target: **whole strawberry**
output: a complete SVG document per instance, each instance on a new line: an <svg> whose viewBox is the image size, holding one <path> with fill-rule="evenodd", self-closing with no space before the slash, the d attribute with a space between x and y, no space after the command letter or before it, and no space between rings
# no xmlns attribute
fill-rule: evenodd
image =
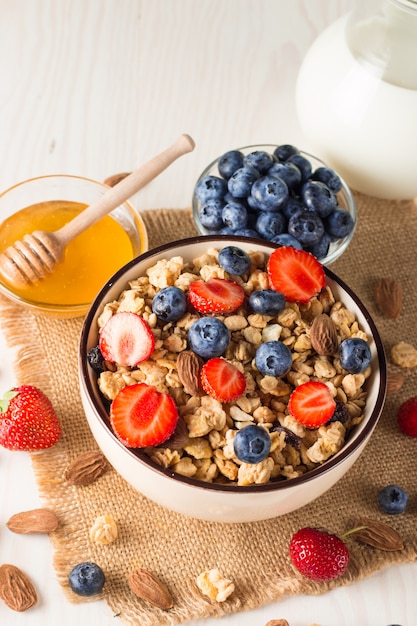
<svg viewBox="0 0 417 626"><path fill-rule="evenodd" d="M397 414L397 419L398 425L401 431L405 434L416 439L417 435L417 396L408 398L399 408Z"/></svg>
<svg viewBox="0 0 417 626"><path fill-rule="evenodd" d="M338 578L346 571L349 561L349 552L347 546L337 535L331 534L324 530L320 530L315 528L305 527L296 532L293 536L290 543L290 557L293 564L303 576L312 580L319 581L326 581Z"/></svg>
<svg viewBox="0 0 417 626"><path fill-rule="evenodd" d="M61 426L50 401L42 391L32 385L22 385L5 393L0 403L0 445L11 450L34 451L51 447L56 444L61 435Z"/></svg>

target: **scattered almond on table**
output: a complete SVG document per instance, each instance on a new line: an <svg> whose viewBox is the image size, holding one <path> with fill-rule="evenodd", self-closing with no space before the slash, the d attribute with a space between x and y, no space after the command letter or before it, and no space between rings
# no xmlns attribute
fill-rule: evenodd
<svg viewBox="0 0 417 626"><path fill-rule="evenodd" d="M43 508L36 509L25 511L12 515L6 523L7 528L12 532L19 534L34 534L49 533L54 531L57 529L59 522L58 518L54 512Z"/></svg>
<svg viewBox="0 0 417 626"><path fill-rule="evenodd" d="M85 486L93 483L110 469L110 466L102 453L98 451L90 451L81 454L72 461L67 467L64 473L64 478L70 485L81 486Z"/></svg>
<svg viewBox="0 0 417 626"><path fill-rule="evenodd" d="M170 592L164 583L163 583L151 572L143 568L138 568L130 573L128 579L128 583L131 590L134 594L143 600L163 610L167 610L175 606Z"/></svg>
<svg viewBox="0 0 417 626"><path fill-rule="evenodd" d="M396 320L401 313L403 301L403 292L401 283L391 278L380 278L375 286L374 293L375 302L382 314L391 319Z"/></svg>
<svg viewBox="0 0 417 626"><path fill-rule="evenodd" d="M37 593L35 588L26 574L16 566L9 564L4 564L0 566L0 599L11 609L18 612L26 611L37 603Z"/></svg>
<svg viewBox="0 0 417 626"><path fill-rule="evenodd" d="M396 393L400 390L404 383L404 377L401 373L393 372L388 372L387 377L387 395L390 395Z"/></svg>
<svg viewBox="0 0 417 626"><path fill-rule="evenodd" d="M371 518L361 518L354 525L360 530L356 530L352 535L356 540L380 550L387 551L395 551L404 549L404 543L400 535L389 525Z"/></svg>

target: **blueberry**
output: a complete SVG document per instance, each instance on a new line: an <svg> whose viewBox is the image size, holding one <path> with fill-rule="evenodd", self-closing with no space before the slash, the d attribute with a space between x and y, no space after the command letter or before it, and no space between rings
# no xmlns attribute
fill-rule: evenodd
<svg viewBox="0 0 417 626"><path fill-rule="evenodd" d="M152 301L152 310L161 321L168 322L178 320L184 315L187 309L187 299L185 293L179 288L174 286L170 286L161 289L154 297Z"/></svg>
<svg viewBox="0 0 417 626"><path fill-rule="evenodd" d="M396 515L404 512L408 503L408 495L403 489L394 484L390 484L381 490L378 494L378 504L382 512L391 515Z"/></svg>
<svg viewBox="0 0 417 626"><path fill-rule="evenodd" d="M338 193L342 187L342 182L340 178L335 171L328 167L323 166L318 168L311 174L311 179L325 183L334 193Z"/></svg>
<svg viewBox="0 0 417 626"><path fill-rule="evenodd" d="M275 161L272 155L265 151L257 150L250 153L245 156L243 161L244 165L249 165L253 167L261 174L266 173L271 166Z"/></svg>
<svg viewBox="0 0 417 626"><path fill-rule="evenodd" d="M302 202L298 197L290 196L286 204L282 207L281 212L288 221L294 214L304 210L304 206Z"/></svg>
<svg viewBox="0 0 417 626"><path fill-rule="evenodd" d="M301 172L295 164L288 162L277 162L272 165L266 174L273 176L277 176L285 182L289 189L296 189L301 182Z"/></svg>
<svg viewBox="0 0 417 626"><path fill-rule="evenodd" d="M277 212L273 212L261 211L257 219L256 224L256 229L259 234L266 239L270 240L277 235L281 234L285 230L286 222L285 217L281 213Z"/></svg>
<svg viewBox="0 0 417 626"><path fill-rule="evenodd" d="M237 431L233 441L234 451L237 458L244 463L255 464L260 462L268 457L271 446L271 441L269 433L262 427L251 424Z"/></svg>
<svg viewBox="0 0 417 626"><path fill-rule="evenodd" d="M305 207L309 210L315 211L322 218L326 217L336 209L338 204L336 196L325 184L319 181L313 181L309 180L304 184L301 190L301 197L304 203Z"/></svg>
<svg viewBox="0 0 417 626"><path fill-rule="evenodd" d="M243 160L244 156L243 153L237 150L231 150L222 155L219 160L218 164L218 168L219 172L223 178L228 179L232 176L235 171L243 166Z"/></svg>
<svg viewBox="0 0 417 626"><path fill-rule="evenodd" d="M227 185L228 191L236 198L245 198L250 195L250 192L253 184L260 176L259 171L249 165L236 170L233 175L229 179Z"/></svg>
<svg viewBox="0 0 417 626"><path fill-rule="evenodd" d="M222 227L218 232L219 234L226 235L234 235L236 230L230 227Z"/></svg>
<svg viewBox="0 0 417 626"><path fill-rule="evenodd" d="M199 215L200 221L203 226L209 230L217 230L223 226L222 213L224 205L224 201L219 199L212 198L203 203L199 211Z"/></svg>
<svg viewBox="0 0 417 626"><path fill-rule="evenodd" d="M101 373L104 369L104 359L99 347L100 346L95 346L89 350L87 354L87 358L88 362L94 371Z"/></svg>
<svg viewBox="0 0 417 626"><path fill-rule="evenodd" d="M323 222L319 216L316 213L305 210L295 214L289 219L288 226L288 233L297 239L304 246L312 246L319 242L324 233L324 227Z"/></svg>
<svg viewBox="0 0 417 626"><path fill-rule="evenodd" d="M248 228L244 229L238 229L234 231L234 235L248 237L256 238L259 239L259 234L256 230Z"/></svg>
<svg viewBox="0 0 417 626"><path fill-rule="evenodd" d="M335 209L324 221L324 225L327 232L331 238L336 239L344 238L352 232L354 228L354 222L352 217L348 211L343 209Z"/></svg>
<svg viewBox="0 0 417 626"><path fill-rule="evenodd" d="M273 155L280 161L285 161L291 156L296 154L300 154L298 148L290 144L283 144L279 146L274 150Z"/></svg>
<svg viewBox="0 0 417 626"><path fill-rule="evenodd" d="M68 579L70 587L75 594L82 596L90 596L98 594L102 591L105 581L105 577L101 568L96 564L92 562L84 562L74 566L69 574Z"/></svg>
<svg viewBox="0 0 417 626"><path fill-rule="evenodd" d="M279 377L284 376L291 369L292 361L292 354L290 349L283 343L279 341L270 341L261 344L258 348L255 355L255 361L257 369L264 375Z"/></svg>
<svg viewBox="0 0 417 626"><path fill-rule="evenodd" d="M302 181L306 181L309 179L312 172L312 166L310 161L305 157L300 154L294 154L288 157L287 161L292 163L297 166L301 173Z"/></svg>
<svg viewBox="0 0 417 626"><path fill-rule="evenodd" d="M251 194L260 209L266 211L278 211L287 201L289 197L288 187L283 180L277 177L268 175L261 177L254 182L251 189Z"/></svg>
<svg viewBox="0 0 417 626"><path fill-rule="evenodd" d="M280 313L283 309L285 305L285 297L278 291L270 289L255 290L250 294L248 302L250 307L253 311L262 315L274 316Z"/></svg>
<svg viewBox="0 0 417 626"><path fill-rule="evenodd" d="M227 184L225 180L221 178L212 175L208 175L198 182L195 188L195 194L199 202L203 204L210 199L222 199L227 191Z"/></svg>
<svg viewBox="0 0 417 626"><path fill-rule="evenodd" d="M230 332L222 321L217 318L211 317L202 317L192 324L188 332L188 340L190 349L202 357L207 359L220 356L225 352L230 340Z"/></svg>
<svg viewBox="0 0 417 626"><path fill-rule="evenodd" d="M312 246L304 248L305 250L311 253L319 260L324 259L328 253L331 241L329 236L324 232L322 237L317 243Z"/></svg>
<svg viewBox="0 0 417 626"><path fill-rule="evenodd" d="M218 257L218 261L221 267L227 272L231 274L240 276L247 273L251 266L251 260L248 254L243 250L235 246L228 246L220 250Z"/></svg>
<svg viewBox="0 0 417 626"><path fill-rule="evenodd" d="M278 246L286 246L295 248L300 250L304 248L301 243L293 236L287 233L283 233L274 237L270 241L274 243L278 244Z"/></svg>
<svg viewBox="0 0 417 626"><path fill-rule="evenodd" d="M339 348L339 354L342 367L350 373L355 374L363 372L370 365L372 357L370 348L367 342L360 338L348 338L342 341Z"/></svg>
<svg viewBox="0 0 417 626"><path fill-rule="evenodd" d="M242 203L234 201L228 203L223 207L222 214L222 218L223 224L229 227L234 230L244 228L247 226L248 218L248 212L246 208Z"/></svg>

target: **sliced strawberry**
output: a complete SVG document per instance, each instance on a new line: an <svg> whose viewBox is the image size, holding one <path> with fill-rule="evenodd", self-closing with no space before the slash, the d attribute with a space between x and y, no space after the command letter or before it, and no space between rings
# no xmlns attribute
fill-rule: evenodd
<svg viewBox="0 0 417 626"><path fill-rule="evenodd" d="M124 445L134 448L139 448L158 445L169 439L174 432L178 419L178 410L172 397L168 394L159 392L155 387L144 383L125 386L115 397L110 407L110 421L115 434Z"/></svg>
<svg viewBox="0 0 417 626"><path fill-rule="evenodd" d="M237 283L229 279L217 278L212 278L207 281L198 280L190 284L188 294L189 300L196 310L202 313L229 313L234 311L241 306L244 301L245 295L243 288Z"/></svg>
<svg viewBox="0 0 417 626"><path fill-rule="evenodd" d="M100 350L105 360L117 363L123 366L132 367L149 358L154 349L155 341L154 336L147 322L138 314L131 312L118 312L111 317L105 324L102 329L100 334L99 345Z"/></svg>
<svg viewBox="0 0 417 626"><path fill-rule="evenodd" d="M230 402L234 400L244 393L246 386L245 376L232 364L223 358L210 358L203 366L201 372L201 380L204 391L209 395L221 402Z"/></svg>
<svg viewBox="0 0 417 626"><path fill-rule="evenodd" d="M313 255L303 250L283 246L274 250L270 256L268 263L267 270L270 286L273 289L283 294L287 301L306 303L314 296L318 294L325 285L325 275L323 267Z"/></svg>
<svg viewBox="0 0 417 626"><path fill-rule="evenodd" d="M309 381L296 387L290 396L288 404L288 409L291 415L299 422L309 428L316 428L328 422L332 416L336 408L336 403L327 385L324 383L316 381Z"/></svg>

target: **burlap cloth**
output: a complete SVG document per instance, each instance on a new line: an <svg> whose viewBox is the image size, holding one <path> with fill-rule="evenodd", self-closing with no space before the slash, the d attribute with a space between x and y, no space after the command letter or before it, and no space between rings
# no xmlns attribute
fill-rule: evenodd
<svg viewBox="0 0 417 626"><path fill-rule="evenodd" d="M193 520L165 510L134 491L112 470L88 487L69 487L62 477L67 464L79 454L97 448L85 420L79 397L77 373L77 347L82 319L57 320L40 317L0 299L1 324L9 345L17 349L15 371L18 382L38 385L51 399L62 421L64 436L53 449L31 455L42 503L56 512L60 520L60 528L51 535L56 573L70 602L83 601L70 592L67 581L68 572L78 562L92 560L100 564L107 576L103 595L112 612L127 623L147 626L184 623L189 620L247 610L288 595L301 594L321 594L336 586L347 585L391 564L415 561L417 547L415 517L417 508L416 465L416 441L401 434L396 425L396 409L403 400L416 393L416 370L405 371L406 382L400 392L389 397L379 423L364 453L344 478L324 496L295 513L260 523L226 525ZM332 267L360 296L372 314L382 336L388 356L393 344L401 340L416 344L417 288L415 272L417 229L417 206L412 202L385 202L356 194L359 212L358 230L348 250ZM308 582L295 573L288 559L288 545L292 532L305 525L326 527L337 533L345 532L358 516L370 516L387 521L401 533L407 547L401 552L382 552L350 540L351 562L344 577L330 584ZM151 247L166 241L178 239L195 234L190 209L144 211ZM129 571L140 566L151 570L167 584L175 601L174 608L165 612L145 604L130 592L127 582ZM384 276L398 279L404 287L404 307L398 322L385 318L377 311L372 296L375 280ZM218 604L202 596L194 584L199 573L217 566L225 576L234 580L237 589L226 602ZM379 488L394 482L408 491L410 499L407 513L389 518L378 512L376 497ZM89 539L89 530L96 515L110 513L118 523L119 536L116 542L107 546L94 545Z"/></svg>

